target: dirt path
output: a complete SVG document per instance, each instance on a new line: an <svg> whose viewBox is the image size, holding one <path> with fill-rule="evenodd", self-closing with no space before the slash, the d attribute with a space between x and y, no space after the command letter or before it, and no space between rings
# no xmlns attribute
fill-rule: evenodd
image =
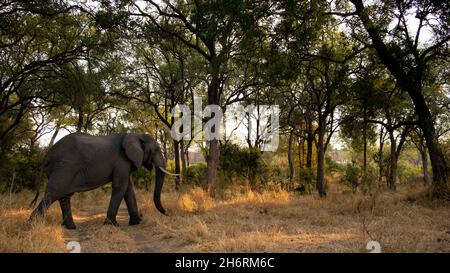
<svg viewBox="0 0 450 273"><path fill-rule="evenodd" d="M81 252L88 253L98 252L98 246L99 240L96 233L104 227L102 223L105 217L105 213L104 208L91 207L80 209L73 213L75 222L77 226L77 229L71 230L64 229L64 239L66 244L72 241L80 242ZM154 243L150 237L142 230L128 225L128 221L129 219L127 209L121 208L118 213L117 217L117 221L119 224L119 229L123 230L127 237L127 247L133 251L131 252L144 253L149 253L162 252L154 247ZM119 248L117 252L121 252ZM110 236L114 236L112 233ZM111 251L115 252L114 249Z"/></svg>

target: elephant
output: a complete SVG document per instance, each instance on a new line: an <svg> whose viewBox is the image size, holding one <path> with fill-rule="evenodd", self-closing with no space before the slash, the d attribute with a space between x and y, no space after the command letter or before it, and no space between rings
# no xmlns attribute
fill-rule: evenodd
<svg viewBox="0 0 450 273"><path fill-rule="evenodd" d="M38 187L34 200L30 203L30 207L34 206L39 196L39 190L43 174L47 174L48 182L42 200L32 213L29 220L31 221L39 216L43 216L46 210L54 202L58 200L61 208L63 221L62 225L69 229L76 229L71 212L71 196L76 192L83 192L95 189L112 181L112 193L104 224L117 225L116 217L121 201L125 199L129 215L129 225L137 225L142 221L138 211L137 203L130 174L141 166L143 166L150 171L155 166L155 174L154 203L159 212L166 214L160 200L165 174L175 175L165 170L165 161L158 143L151 136L146 134L128 133L114 134L106 136L95 136L79 133L73 133L63 137L49 149L44 158L39 176Z"/></svg>

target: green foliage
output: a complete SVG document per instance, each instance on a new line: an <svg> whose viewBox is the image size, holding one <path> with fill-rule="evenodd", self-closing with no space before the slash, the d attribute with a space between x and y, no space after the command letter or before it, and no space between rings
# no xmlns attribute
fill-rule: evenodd
<svg viewBox="0 0 450 273"><path fill-rule="evenodd" d="M261 152L256 148L243 148L235 144L225 144L220 147L220 161L219 166L223 171L236 174L241 173L248 173L249 176L254 177L257 172L261 169L262 164L261 159Z"/></svg>
<svg viewBox="0 0 450 273"><path fill-rule="evenodd" d="M344 168L342 165L332 159L330 156L326 155L325 158L326 174L330 175L331 174L335 172L341 172Z"/></svg>
<svg viewBox="0 0 450 273"><path fill-rule="evenodd" d="M57 124L61 131L77 126L79 131L105 135L118 132L146 132L165 142L169 151L173 151L167 128L172 122L170 115L173 106L182 103L190 106L194 94L201 96L205 104L212 99L224 109L237 102L281 105L280 130L291 133L295 141L305 137L306 130L325 137L338 130L354 154L355 163L343 166L325 156L326 175L342 172L342 182L356 187L361 178L363 142L367 144L367 153L372 155L379 132L375 123L383 122L393 129L402 121L417 120L408 91L380 62L374 49L361 50L363 45L372 44L356 16L348 17L345 23L353 31L350 35L336 16L325 16L330 11L354 12L349 1L338 1L335 5L325 1L247 1L243 0L187 1L131 1L122 1L97 1L98 6L76 0L77 7L68 8L74 1L6 1L0 12L0 177L4 191L14 181L18 190L34 183L43 153L35 133L34 112L45 112L44 124ZM449 99L445 89L448 77L447 47L436 44L438 40L448 41L448 15L444 6L417 1L399 3L388 1L377 5L364 3L374 28L386 42L387 51L406 73L406 81L421 83L420 90L433 117L439 141L448 140ZM238 181L247 181L251 186L290 183L286 157L287 138L281 140L279 150L273 154L229 144L220 147L218 178L220 187ZM421 44L415 45L405 43L408 30L395 15L415 15L434 33L434 45L425 50ZM371 189L378 174L372 162L381 162L386 177L389 171L389 152L368 158L364 189ZM184 179L186 183L205 186L207 167L204 162L188 166ZM421 175L419 164L401 156L397 173L401 181L414 179ZM149 188L154 178L154 172L141 168L132 175L137 187ZM313 189L316 181L316 168L300 171L299 181L309 191ZM175 163L170 159L166 167L173 172ZM449 141L442 149L450 157ZM388 27L395 21L401 22L392 28ZM90 10L89 15L78 7ZM170 185L174 178L166 178ZM323 130L318 124L326 124Z"/></svg>
<svg viewBox="0 0 450 273"><path fill-rule="evenodd" d="M155 175L154 168L150 171L143 167L141 167L133 173L132 174L132 180L136 188L146 189L149 190L152 183L154 183Z"/></svg>
<svg viewBox="0 0 450 273"><path fill-rule="evenodd" d="M422 172L422 167L418 165L415 166L404 160L400 160L399 159L397 172L400 182L407 182L405 183L416 181L420 179L421 180L423 175Z"/></svg>
<svg viewBox="0 0 450 273"><path fill-rule="evenodd" d="M344 184L350 186L355 193L358 188L364 193L370 193L377 185L378 177L378 173L376 167L369 163L366 167L365 179L362 167L354 161L352 163L348 163L343 169L343 174L339 181L339 182Z"/></svg>
<svg viewBox="0 0 450 273"><path fill-rule="evenodd" d="M409 147L405 147L398 161L398 165L397 172L399 179L401 183L407 183L415 181L422 181L423 177L422 166L422 161L419 152L415 148Z"/></svg>
<svg viewBox="0 0 450 273"><path fill-rule="evenodd" d="M305 188L305 190L307 193L311 193L315 187L315 186L317 174L315 167L310 169L304 169L300 175L300 179L301 183Z"/></svg>
<svg viewBox="0 0 450 273"><path fill-rule="evenodd" d="M24 146L13 150L6 156L1 159L0 176L0 192L4 192L12 190L14 192L18 192L25 188L34 189L39 175L42 160L44 156L44 150L40 148L35 148L30 151L28 147ZM45 180L45 174L43 178Z"/></svg>
<svg viewBox="0 0 450 273"><path fill-rule="evenodd" d="M442 150L447 162L449 168L450 170L450 139L448 139L442 143Z"/></svg>
<svg viewBox="0 0 450 273"><path fill-rule="evenodd" d="M382 155L381 160L383 170L381 175L386 178L389 176L390 164L390 155L388 152L384 152ZM379 152L375 153L374 152L373 158L375 163L378 165L380 160L380 156Z"/></svg>
<svg viewBox="0 0 450 273"><path fill-rule="evenodd" d="M379 186L377 182L378 182L378 172L376 168L371 164L368 164L367 167L366 171L365 180L362 180L361 183L360 188L361 190L364 194L371 193Z"/></svg>
<svg viewBox="0 0 450 273"><path fill-rule="evenodd" d="M340 182L345 184L351 186L354 191L357 187L359 182L359 178L361 174L361 171L358 165L353 162L354 163L349 163L345 166L344 171L344 173L340 180Z"/></svg>
<svg viewBox="0 0 450 273"><path fill-rule="evenodd" d="M234 144L228 143L220 146L220 154L219 167L222 173L223 178L228 181L232 180L237 177L243 177L247 178L250 182L250 184L254 186L259 178L263 178L267 171L261 157L261 151L257 148L244 148Z"/></svg>
<svg viewBox="0 0 450 273"><path fill-rule="evenodd" d="M205 186L206 184L207 164L203 162L198 162L200 163L194 163L189 165L186 170L186 176L184 179L184 183L191 185L201 186Z"/></svg>

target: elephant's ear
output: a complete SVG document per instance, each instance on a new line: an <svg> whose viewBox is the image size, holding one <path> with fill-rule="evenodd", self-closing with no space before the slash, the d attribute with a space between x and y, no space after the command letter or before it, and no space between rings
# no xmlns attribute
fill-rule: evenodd
<svg viewBox="0 0 450 273"><path fill-rule="evenodd" d="M142 165L143 161L144 153L141 142L141 138L139 135L135 134L127 134L124 138L122 143L122 147L124 148L126 156L127 156L129 160L131 160L136 168L138 168Z"/></svg>

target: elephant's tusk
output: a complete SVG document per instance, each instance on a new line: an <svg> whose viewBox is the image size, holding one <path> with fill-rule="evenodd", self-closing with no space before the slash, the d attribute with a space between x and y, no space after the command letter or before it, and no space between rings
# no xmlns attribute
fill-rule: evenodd
<svg viewBox="0 0 450 273"><path fill-rule="evenodd" d="M179 174L170 173L170 172L161 167L159 167L160 170L169 175L175 176L179 176Z"/></svg>

